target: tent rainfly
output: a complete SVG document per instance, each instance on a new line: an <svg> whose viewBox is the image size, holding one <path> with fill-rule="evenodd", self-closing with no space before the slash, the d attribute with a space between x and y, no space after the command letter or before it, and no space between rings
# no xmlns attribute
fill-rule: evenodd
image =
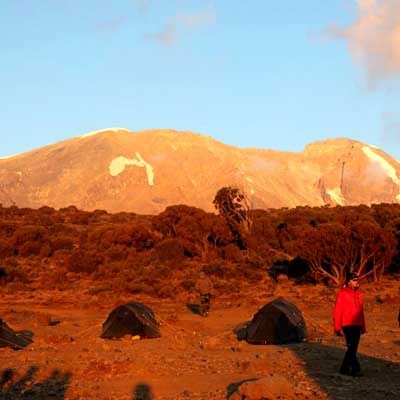
<svg viewBox="0 0 400 400"><path fill-rule="evenodd" d="M20 349L24 348L33 342L31 338L31 334L23 331L17 332L12 329L0 318L0 347L10 347L14 349Z"/></svg>
<svg viewBox="0 0 400 400"><path fill-rule="evenodd" d="M142 338L155 338L160 337L159 324L152 310L144 304L137 302L131 302L114 309L109 315L107 319L104 323L101 338L120 338L126 335L139 336Z"/></svg>
<svg viewBox="0 0 400 400"><path fill-rule="evenodd" d="M301 312L296 306L283 298L279 297L262 307L254 316L247 328L247 342L254 344L281 344L293 342L301 342L305 339L307 335L305 322Z"/></svg>

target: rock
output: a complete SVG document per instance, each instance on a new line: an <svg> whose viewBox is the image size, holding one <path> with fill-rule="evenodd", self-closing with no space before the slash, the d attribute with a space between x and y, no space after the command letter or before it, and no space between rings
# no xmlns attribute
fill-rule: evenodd
<svg viewBox="0 0 400 400"><path fill-rule="evenodd" d="M280 274L277 278L278 283L287 283L289 280L288 276L283 274Z"/></svg>
<svg viewBox="0 0 400 400"><path fill-rule="evenodd" d="M382 296L381 295L377 295L375 298L375 301L380 304L384 303L384 300Z"/></svg>
<svg viewBox="0 0 400 400"><path fill-rule="evenodd" d="M240 385L238 389L229 396L229 400L245 400L274 399L283 398L281 399L291 398L295 398L295 392L289 381L285 378L280 376L271 376L256 380L248 381Z"/></svg>
<svg viewBox="0 0 400 400"><path fill-rule="evenodd" d="M201 344L203 349L208 350L216 350L222 348L221 339L217 337L209 337L204 340L202 344Z"/></svg>

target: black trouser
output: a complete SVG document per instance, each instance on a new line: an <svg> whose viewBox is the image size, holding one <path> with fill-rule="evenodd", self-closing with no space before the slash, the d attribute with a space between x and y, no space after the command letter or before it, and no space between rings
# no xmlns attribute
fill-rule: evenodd
<svg viewBox="0 0 400 400"><path fill-rule="evenodd" d="M342 328L342 329L345 336L347 348L340 370L341 374L357 375L360 371L360 365L357 359L357 351L360 339L361 331L361 326L346 326Z"/></svg>

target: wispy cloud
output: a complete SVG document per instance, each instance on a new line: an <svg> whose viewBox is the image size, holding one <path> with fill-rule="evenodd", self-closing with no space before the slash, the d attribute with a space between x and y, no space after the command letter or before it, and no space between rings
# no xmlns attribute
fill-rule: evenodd
<svg viewBox="0 0 400 400"><path fill-rule="evenodd" d="M98 31L106 33L113 33L117 31L126 21L126 17L124 16L119 16L114 18L107 21L97 23L96 28Z"/></svg>
<svg viewBox="0 0 400 400"><path fill-rule="evenodd" d="M215 13L211 10L205 10L200 12L196 14L178 14L175 18L176 23L180 24L184 27L191 29L195 29L204 26L213 24L216 20Z"/></svg>
<svg viewBox="0 0 400 400"><path fill-rule="evenodd" d="M150 5L150 0L134 0L134 4L136 8L139 13L143 13L147 12L148 9Z"/></svg>
<svg viewBox="0 0 400 400"><path fill-rule="evenodd" d="M165 47L171 47L175 45L177 41L177 30L175 24L171 23L168 23L164 28L163 30L157 33L153 34L146 35L146 39L153 40L161 45Z"/></svg>
<svg viewBox="0 0 400 400"><path fill-rule="evenodd" d="M177 14L167 22L165 26L161 31L154 34L146 35L146 38L157 42L161 45L167 47L171 47L177 44L178 40L182 39L189 31L195 31L212 24L216 22L216 16L213 8L208 8L210 9L203 10L195 14L185 14L181 13Z"/></svg>
<svg viewBox="0 0 400 400"><path fill-rule="evenodd" d="M383 129L381 137L382 143L388 145L400 145L400 114L387 112L382 114L383 125Z"/></svg>
<svg viewBox="0 0 400 400"><path fill-rule="evenodd" d="M350 52L354 59L366 69L369 86L374 86L378 83L386 79L400 76L400 0L357 0L357 18L352 24L346 27L333 26L328 29L330 34L335 37L346 41Z"/></svg>

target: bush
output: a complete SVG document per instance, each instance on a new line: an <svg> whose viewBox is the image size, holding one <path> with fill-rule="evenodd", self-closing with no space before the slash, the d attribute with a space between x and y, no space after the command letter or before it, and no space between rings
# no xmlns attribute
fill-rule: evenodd
<svg viewBox="0 0 400 400"><path fill-rule="evenodd" d="M99 265L103 263L103 258L101 255L94 252L90 252L78 250L72 251L72 253L68 261L68 270L72 272L90 274L96 271Z"/></svg>
<svg viewBox="0 0 400 400"><path fill-rule="evenodd" d="M182 260L184 257L184 247L179 239L166 239L156 244L155 248L155 252L159 261L163 262L175 260L176 261Z"/></svg>
<svg viewBox="0 0 400 400"><path fill-rule="evenodd" d="M50 245L52 251L55 251L63 249L68 250L72 250L74 247L74 241L72 238L65 236L60 236L62 237L57 237L51 240Z"/></svg>
<svg viewBox="0 0 400 400"><path fill-rule="evenodd" d="M38 241L33 242L29 241L23 243L19 248L18 254L22 257L28 257L33 255L35 256L39 255L41 251L42 243Z"/></svg>
<svg viewBox="0 0 400 400"><path fill-rule="evenodd" d="M9 257L15 255L15 249L7 240L1 239L0 240L0 257L3 258Z"/></svg>

